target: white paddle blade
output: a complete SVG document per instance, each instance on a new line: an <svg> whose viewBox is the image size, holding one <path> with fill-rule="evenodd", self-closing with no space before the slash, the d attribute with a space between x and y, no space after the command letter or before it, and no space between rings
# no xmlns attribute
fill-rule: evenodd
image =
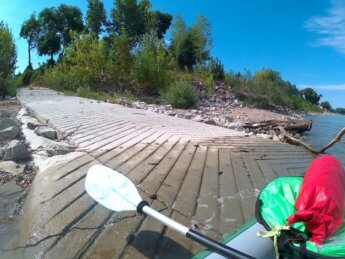
<svg viewBox="0 0 345 259"><path fill-rule="evenodd" d="M142 200L142 199L133 183L127 178L121 174L109 168L102 165L94 165L88 170L85 182L85 188L87 192L92 198L105 207L111 210L118 211L127 211L136 210L137 206Z"/></svg>

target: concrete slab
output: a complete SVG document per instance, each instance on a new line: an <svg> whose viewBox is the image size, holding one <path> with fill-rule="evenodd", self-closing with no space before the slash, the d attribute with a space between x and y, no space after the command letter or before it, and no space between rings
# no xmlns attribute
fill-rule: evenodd
<svg viewBox="0 0 345 259"><path fill-rule="evenodd" d="M127 108L117 105L63 95L48 89L31 90L23 88L19 90L19 98L29 111L58 132L60 136L64 136L76 146L85 148L85 153L72 157L61 164L56 164L38 174L31 188L25 206L23 225L21 233L21 245L40 243L40 257L53 258L187 258L204 248L175 233L154 221L132 212L115 214L99 206L84 191L84 180L87 169L93 164L104 164L125 174L137 184L143 198L151 202L152 206L186 225L217 239L236 229L242 224L254 217L254 206L258 192L268 182L277 176L296 174L313 156L301 148L281 143L254 137L247 137L236 131L146 111ZM37 250L31 248L26 252L37 255Z"/></svg>

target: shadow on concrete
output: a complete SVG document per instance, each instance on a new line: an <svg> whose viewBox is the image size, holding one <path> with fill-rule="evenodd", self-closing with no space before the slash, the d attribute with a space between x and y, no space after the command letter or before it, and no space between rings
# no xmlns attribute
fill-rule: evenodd
<svg viewBox="0 0 345 259"><path fill-rule="evenodd" d="M141 231L135 234L132 234L126 238L132 247L133 247L144 256L147 258L177 258L182 259L186 258L190 258L194 255L190 251L173 240L168 237L162 237L161 233L145 230L146 231ZM159 251L159 253L155 255L155 251Z"/></svg>

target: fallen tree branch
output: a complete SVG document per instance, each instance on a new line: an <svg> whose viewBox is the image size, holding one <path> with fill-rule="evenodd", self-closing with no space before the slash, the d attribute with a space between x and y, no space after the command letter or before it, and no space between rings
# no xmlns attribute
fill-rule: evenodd
<svg viewBox="0 0 345 259"><path fill-rule="evenodd" d="M62 136L62 138L57 141L61 141L67 139L67 137L68 137L76 132L82 125L81 123L78 127L69 133L65 134L67 135Z"/></svg>
<svg viewBox="0 0 345 259"><path fill-rule="evenodd" d="M310 145L296 138L295 138L286 132L284 128L280 126L278 126L278 128L284 140L285 138L287 139L293 143L296 144L304 146L306 148L313 153L317 154L322 153L332 146L336 143L338 142L343 143L343 142L341 139L342 137L345 133L345 128L344 128L341 130L340 131L333 140L332 140L326 145L319 149L316 149Z"/></svg>

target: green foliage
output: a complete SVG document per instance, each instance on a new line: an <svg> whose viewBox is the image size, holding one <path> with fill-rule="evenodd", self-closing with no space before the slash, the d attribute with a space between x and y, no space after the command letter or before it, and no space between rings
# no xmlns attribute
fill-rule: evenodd
<svg viewBox="0 0 345 259"><path fill-rule="evenodd" d="M107 96L103 93L93 90L88 87L79 87L76 92L76 95L81 97L91 99L100 100L104 101L107 100Z"/></svg>
<svg viewBox="0 0 345 259"><path fill-rule="evenodd" d="M191 39L194 45L196 61L200 63L203 63L204 61L209 59L210 53L213 43L211 36L211 25L209 21L203 16L199 15L197 19L196 23L191 26L189 32L190 30Z"/></svg>
<svg viewBox="0 0 345 259"><path fill-rule="evenodd" d="M211 73L212 73L215 80L224 80L225 77L224 66L221 61L217 58L211 58L209 63L208 66L209 69Z"/></svg>
<svg viewBox="0 0 345 259"><path fill-rule="evenodd" d="M26 86L30 84L32 79L33 74L33 70L31 66L28 66L20 76L19 78L20 78L19 82L17 82L21 85Z"/></svg>
<svg viewBox="0 0 345 259"><path fill-rule="evenodd" d="M209 66L203 65L196 65L194 71L194 75L196 80L200 80L202 83L204 87L205 93L206 91L206 96L210 98L214 93L214 76Z"/></svg>
<svg viewBox="0 0 345 259"><path fill-rule="evenodd" d="M190 83L185 82L181 81L178 81L169 86L169 88L164 92L162 96L165 102L172 105L173 107L178 108L187 109L195 107L195 106L197 102L197 97L195 92L193 88Z"/></svg>
<svg viewBox="0 0 345 259"><path fill-rule="evenodd" d="M46 8L42 10L39 14L39 18L38 19L40 31L37 44L38 51L39 55L48 55L51 57L51 61L53 61L53 55L60 51L61 47L61 39L59 35L59 17L57 9L54 7L51 8Z"/></svg>
<svg viewBox="0 0 345 259"><path fill-rule="evenodd" d="M276 105L296 110L311 111L321 111L318 107L311 103L304 100L301 93L296 86L287 81L283 80L278 72L270 69L263 69L256 72L253 77L248 70L243 76L241 73L226 73L224 81L232 86L233 91L238 95L238 97L248 105L266 109Z"/></svg>
<svg viewBox="0 0 345 259"><path fill-rule="evenodd" d="M164 89L168 83L170 79L170 72L169 72L172 67L171 58L168 53L165 43L163 39L159 39L154 31L152 31L143 36L139 46L134 55L134 59L133 74L140 84L143 92L151 94L157 93L159 89Z"/></svg>
<svg viewBox="0 0 345 259"><path fill-rule="evenodd" d="M279 72L269 69L263 69L258 71L254 74L253 81L254 83L259 84L268 84L273 82L277 82L281 81L281 78Z"/></svg>
<svg viewBox="0 0 345 259"><path fill-rule="evenodd" d="M131 53L131 49L127 33L124 30L120 35L111 38L110 43L109 60L107 63L107 78L109 78L113 84L118 84L125 80L129 78L133 62L133 58Z"/></svg>
<svg viewBox="0 0 345 259"><path fill-rule="evenodd" d="M330 111L332 110L332 106L331 105L328 101L325 101L320 104L320 105L322 108L327 110Z"/></svg>
<svg viewBox="0 0 345 259"><path fill-rule="evenodd" d="M301 91L302 96L303 94L304 99L311 103L315 105L317 105L319 101L322 96L323 95L319 95L311 88L306 88L302 90Z"/></svg>
<svg viewBox="0 0 345 259"><path fill-rule="evenodd" d="M25 21L21 27L20 36L21 37L27 40L28 44L28 58L29 56L28 66L32 68L31 59L31 50L32 50L37 47L37 45L39 34L39 24L37 20L36 21L36 17L35 13L33 13L28 20Z"/></svg>
<svg viewBox="0 0 345 259"><path fill-rule="evenodd" d="M101 81L104 76L107 64L108 54L104 40L99 40L93 36L83 34L80 39L75 35L73 45L67 49L66 54L62 61L55 67L47 70L44 75L45 84L59 90L68 89L75 91L81 87L88 88L96 88L96 83Z"/></svg>
<svg viewBox="0 0 345 259"><path fill-rule="evenodd" d="M128 79L131 70L132 58L127 38L125 34L109 39L98 39L92 34L82 34L80 38L75 34L72 46L68 47L65 55L56 67L45 70L44 75L41 79L45 85L50 86L59 90L69 90L76 91L81 88L87 88L99 91L111 91L115 89L109 89L109 83L118 88L115 90L122 90L120 87L121 82Z"/></svg>
<svg viewBox="0 0 345 259"><path fill-rule="evenodd" d="M39 55L49 55L52 63L54 55L58 53L62 45L65 50L72 41L71 31L79 33L84 29L82 14L79 8L72 6L62 4L58 7L44 8L39 14L39 20L38 18L39 27L39 35L37 44Z"/></svg>
<svg viewBox="0 0 345 259"><path fill-rule="evenodd" d="M334 112L337 113L345 115L345 108L338 108L334 109Z"/></svg>
<svg viewBox="0 0 345 259"><path fill-rule="evenodd" d="M105 26L107 21L106 20L106 13L105 11L103 2L99 0L87 0L88 6L87 4L87 9L86 22L88 31L92 33L97 37L98 37L100 33L104 31L101 26Z"/></svg>
<svg viewBox="0 0 345 259"><path fill-rule="evenodd" d="M16 95L16 83L14 79L13 79L16 66L17 57L16 48L12 34L7 25L0 21L0 95L3 96L9 95L14 96Z"/></svg>
<svg viewBox="0 0 345 259"><path fill-rule="evenodd" d="M69 45L72 41L71 31L75 33L79 34L84 30L83 17L81 10L78 7L69 5L62 4L57 8L59 21L58 28L60 30L58 30L61 35L61 45L62 43L64 49L69 46Z"/></svg>
<svg viewBox="0 0 345 259"><path fill-rule="evenodd" d="M31 66L28 66L24 71L23 73L17 75L16 77L16 81L18 86L26 86L37 83L40 84L43 73L43 70L46 69L42 67L35 70L33 70Z"/></svg>
<svg viewBox="0 0 345 259"><path fill-rule="evenodd" d="M139 41L141 36L150 31L153 30L156 32L159 37L162 37L170 26L172 17L168 14L166 14L159 12L155 12L151 10L151 3L147 0L141 0L138 4L136 0L115 0L114 3L115 4L111 11L112 25L112 32L116 35L121 34L124 29L128 35L130 43L133 46Z"/></svg>
<svg viewBox="0 0 345 259"><path fill-rule="evenodd" d="M153 29L156 33L158 38L161 39L162 39L164 35L169 28L171 24L172 18L173 18L172 15L166 13L162 13L159 11L155 11L157 12L150 12L146 20L146 32L148 32Z"/></svg>
<svg viewBox="0 0 345 259"><path fill-rule="evenodd" d="M0 73L2 78L4 78L13 77L16 66L17 59L17 55L16 48L12 34L7 25L0 21Z"/></svg>
<svg viewBox="0 0 345 259"><path fill-rule="evenodd" d="M172 29L171 38L171 50L174 55L177 66L181 69L186 68L191 71L194 65L198 63L203 63L209 58L209 54L212 44L210 24L204 16L199 16L195 24L188 28L184 21L182 20L181 16L176 16L174 24Z"/></svg>
<svg viewBox="0 0 345 259"><path fill-rule="evenodd" d="M15 96L16 96L16 88L17 86L15 80L12 78L3 78L0 73L0 96L5 97L6 95Z"/></svg>

